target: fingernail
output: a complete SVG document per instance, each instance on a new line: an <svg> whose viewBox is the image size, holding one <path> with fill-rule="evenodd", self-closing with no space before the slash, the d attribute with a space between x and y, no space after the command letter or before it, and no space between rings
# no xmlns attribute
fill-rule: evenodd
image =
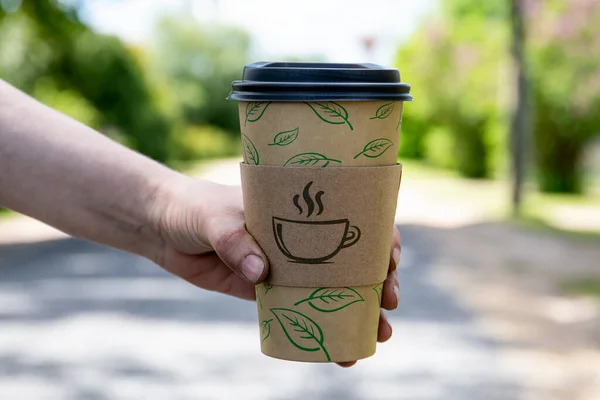
<svg viewBox="0 0 600 400"><path fill-rule="evenodd" d="M256 282L262 275L265 267L264 261L259 257L255 255L248 255L242 262L241 270L243 274L246 278L252 282Z"/></svg>
<svg viewBox="0 0 600 400"><path fill-rule="evenodd" d="M396 305L398 305L400 301L399 287L394 285L393 290L396 297Z"/></svg>
<svg viewBox="0 0 600 400"><path fill-rule="evenodd" d="M398 267L400 260L400 250L399 248L395 248L393 251L392 258L396 266L397 267Z"/></svg>

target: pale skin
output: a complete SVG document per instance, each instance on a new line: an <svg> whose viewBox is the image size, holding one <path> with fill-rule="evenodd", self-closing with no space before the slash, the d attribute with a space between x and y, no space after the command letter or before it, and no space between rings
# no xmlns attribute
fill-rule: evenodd
<svg viewBox="0 0 600 400"><path fill-rule="evenodd" d="M40 103L0 79L0 205L35 218L74 236L124 250L147 258L166 270L200 288L255 301L254 285L265 280L269 269L266 256L246 229L240 188L192 178L172 170L113 141L101 134ZM399 262L401 245L399 232L395 228L390 250L389 272L383 288L382 308L392 311L399 305L399 286L396 268ZM379 323L378 342L385 342L391 337L392 329L382 309ZM344 367L354 366L354 362L338 363Z"/></svg>

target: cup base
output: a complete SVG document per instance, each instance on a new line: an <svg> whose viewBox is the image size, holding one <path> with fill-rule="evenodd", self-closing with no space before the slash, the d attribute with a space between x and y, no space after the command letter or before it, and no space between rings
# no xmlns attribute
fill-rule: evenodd
<svg viewBox="0 0 600 400"><path fill-rule="evenodd" d="M290 287L266 284L256 285L256 292L262 353L273 358L302 362L316 362L321 363L354 361L370 357L375 353L379 323L382 283L376 285L349 287L330 287L312 288Z"/></svg>
<svg viewBox="0 0 600 400"><path fill-rule="evenodd" d="M303 363L331 363L348 362L357 361L369 358L376 354L376 350L374 349L367 354L361 354L360 356L352 357L347 357L342 359L338 359L329 361L325 360L299 359L298 357L294 357L281 354L272 354L262 349L261 350L262 353L267 356L275 359Z"/></svg>

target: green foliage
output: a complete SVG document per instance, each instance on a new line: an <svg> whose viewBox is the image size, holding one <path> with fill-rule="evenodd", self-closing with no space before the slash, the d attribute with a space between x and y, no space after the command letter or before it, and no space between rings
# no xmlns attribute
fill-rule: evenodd
<svg viewBox="0 0 600 400"><path fill-rule="evenodd" d="M35 23L30 17L21 12L9 16L0 9L0 55L0 76L5 80L26 91L31 92L36 79L46 73L53 58L52 50L48 43L38 40Z"/></svg>
<svg viewBox="0 0 600 400"><path fill-rule="evenodd" d="M238 78L246 62L250 39L246 33L235 28L217 27L200 27L189 17L174 16L161 21L153 48L148 52L126 46L117 38L96 33L79 21L76 2L59 2L47 0L17 2L1 0L0 8L0 76L50 106L159 161L182 160L239 154L240 148L237 103L225 100L232 81Z"/></svg>
<svg viewBox="0 0 600 400"><path fill-rule="evenodd" d="M424 21L411 38L397 53L396 64L402 71L404 80L412 84L415 102L406 106L399 155L406 158L425 158L432 164L455 169L466 177L488 177L495 171L506 169L508 150L508 114L512 90L510 86L509 27L508 2L501 0L483 1L475 0L450 0L440 3L441 13L436 17ZM586 145L600 132L600 52L590 50L600 48L600 4L595 0L570 1L566 0L532 0L527 2L528 70L532 84L532 122L536 169L539 189L549 192L580 192L584 189L582 159Z"/></svg>
<svg viewBox="0 0 600 400"><path fill-rule="evenodd" d="M427 135L425 138L425 146L427 153L427 157L431 164L443 168L456 169L456 162L457 160L453 152L449 151L453 146L453 138L447 127L437 126L428 131Z"/></svg>
<svg viewBox="0 0 600 400"><path fill-rule="evenodd" d="M425 146L424 141L425 137L424 133L427 132L429 127L425 118L420 118L415 111L414 113L409 109L414 105L412 104L407 107L404 107L402 122L401 135L398 152L401 158L422 159L425 157Z"/></svg>
<svg viewBox="0 0 600 400"><path fill-rule="evenodd" d="M546 7L536 7L530 16L532 32L530 49L532 56L535 113L534 120L537 175L539 188L543 191L575 193L583 191L582 160L586 144L600 132L600 52L591 50L600 48L600 3L590 0L571 2L564 0L554 0Z"/></svg>
<svg viewBox="0 0 600 400"><path fill-rule="evenodd" d="M199 159L206 159L239 155L241 147L239 136L233 137L227 132L219 128L211 126L189 126L182 132L174 137L174 145L173 158L179 161L191 161Z"/></svg>
<svg viewBox="0 0 600 400"><path fill-rule="evenodd" d="M169 122L161 114L152 97L151 90L140 66L136 61L129 50L124 47L118 39L99 35L87 30L73 40L71 51L65 71L68 75L68 80L93 104L97 107L104 117L103 124L119 126L130 137L132 145L144 154L161 161L166 161L169 156Z"/></svg>
<svg viewBox="0 0 600 400"><path fill-rule="evenodd" d="M168 159L170 124L157 107L151 93L151 87L142 70L132 54L117 38L96 34L78 20L76 9L49 0L23 1L21 7L10 14L0 8L0 34L12 40L0 40L0 75L9 82L66 113L95 128L118 129L121 135L128 137L127 142L136 149L162 162Z"/></svg>
<svg viewBox="0 0 600 400"><path fill-rule="evenodd" d="M411 83L411 92L415 100L404 106L402 119L401 138L399 146L399 155L402 157L420 159L426 156L424 141L429 129L433 128L433 108L430 101L432 86L427 84L427 80L435 74L433 63L427 62L427 57L421 56L420 49L426 52L433 52L433 43L428 37L426 25L424 25L413 35L410 41L397 52L395 64L401 71L403 80Z"/></svg>
<svg viewBox="0 0 600 400"><path fill-rule="evenodd" d="M588 296L597 300L600 301L600 279L589 278L587 279L576 280L564 282L561 286L563 291L569 294L576 295L581 295Z"/></svg>
<svg viewBox="0 0 600 400"><path fill-rule="evenodd" d="M37 99L44 104L70 116L71 117L89 126L95 127L98 126L102 116L90 101L82 96L80 92L69 89L60 89L55 80L50 77L41 77L36 80L31 94Z"/></svg>
<svg viewBox="0 0 600 400"><path fill-rule="evenodd" d="M231 82L240 78L243 67L247 63L250 39L246 33L236 28L217 26L200 27L193 19L180 16L176 17L167 17L160 22L150 56L150 60L158 75L162 75L176 94L174 98L180 112L180 118L186 123L197 125L215 125L232 136L239 137L239 121L237 103L225 99L231 88Z"/></svg>
<svg viewBox="0 0 600 400"><path fill-rule="evenodd" d="M497 158L491 153L497 149L488 145L492 141L490 135L503 135L499 129L489 129L504 119L502 99L503 93L500 83L506 68L504 49L507 41L506 25L497 17L503 12L498 0L486 5L472 1L454 1L447 4L443 18L430 20L420 27L407 44L397 53L396 64L403 73L403 79L412 84L415 102L406 106L403 126L405 130L400 145L400 155L417 158L425 157L435 165L455 167L464 177L483 178L491 176L491 163ZM436 138L426 138L433 133ZM488 10L492 3L497 4Z"/></svg>
<svg viewBox="0 0 600 400"><path fill-rule="evenodd" d="M474 0L446 0L439 5L442 7L444 13L454 20L463 20L472 17L476 19L495 20L501 22L505 21L508 16L507 13L508 1L488 0L489 1Z"/></svg>

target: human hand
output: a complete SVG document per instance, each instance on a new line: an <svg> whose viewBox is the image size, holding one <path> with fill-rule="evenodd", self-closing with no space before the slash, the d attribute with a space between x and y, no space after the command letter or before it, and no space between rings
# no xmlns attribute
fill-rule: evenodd
<svg viewBox="0 0 600 400"><path fill-rule="evenodd" d="M262 282L268 274L267 258L253 238L246 230L241 191L239 187L226 186L206 181L183 178L167 184L157 197L153 213L154 223L164 244L158 256L157 263L170 272L201 288L226 294L249 300L255 300L255 284ZM396 268L400 258L400 235L395 227L390 254L390 262L388 275L383 287L382 308L389 310L395 309L398 305L398 280ZM379 323L378 342L385 342L391 337L392 329L382 309ZM338 363L344 367L353 366L357 361Z"/></svg>

